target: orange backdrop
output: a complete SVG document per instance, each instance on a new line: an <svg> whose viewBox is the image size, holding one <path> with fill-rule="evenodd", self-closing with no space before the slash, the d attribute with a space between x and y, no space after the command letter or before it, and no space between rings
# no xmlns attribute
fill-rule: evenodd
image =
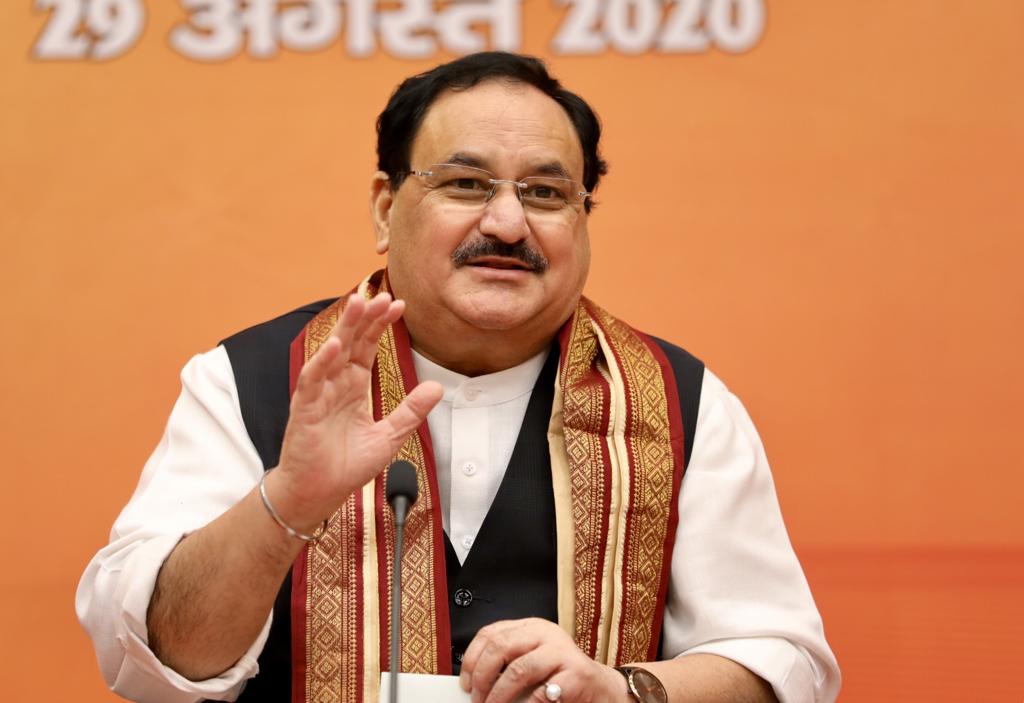
<svg viewBox="0 0 1024 703"><path fill-rule="evenodd" d="M216 14L237 0L17 0L0 8L0 225L3 235L0 423L7 466L0 491L0 653L6 700L110 701L72 607L77 578L128 497L178 391L177 371L190 356L232 332L311 300L340 293L381 262L374 256L367 202L375 117L399 79L475 46L514 48L544 56L563 81L589 99L603 117L610 170L590 222L595 262L587 292L615 313L698 354L744 399L767 445L792 539L803 560L845 676L844 701L1024 700L1024 443L1021 432L1024 227L1024 55L1024 4L1017 0L672 0L497 0L460 3L483 14L464 26L451 3L356 0L250 0L235 25ZM428 14L420 24L401 24L417 6ZM323 11L303 24L309 7Z"/></svg>

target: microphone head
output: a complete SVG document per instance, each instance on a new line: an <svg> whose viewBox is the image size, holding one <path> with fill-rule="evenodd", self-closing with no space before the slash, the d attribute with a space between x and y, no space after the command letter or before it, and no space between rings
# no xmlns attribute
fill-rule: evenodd
<svg viewBox="0 0 1024 703"><path fill-rule="evenodd" d="M394 462L389 466L385 486L385 493L387 501L392 505L397 497L402 496L406 498L410 506L418 499L418 485L415 467L409 461L399 460Z"/></svg>

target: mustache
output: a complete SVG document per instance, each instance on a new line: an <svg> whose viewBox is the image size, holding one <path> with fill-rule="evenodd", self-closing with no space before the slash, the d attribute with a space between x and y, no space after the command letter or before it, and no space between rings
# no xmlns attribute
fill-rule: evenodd
<svg viewBox="0 0 1024 703"><path fill-rule="evenodd" d="M493 238L482 238L461 244L452 254L452 260L456 267L465 266L470 260L480 257L493 256L516 259L521 262L534 272L541 273L545 271L549 264L547 259L540 253L531 248L521 241L512 244Z"/></svg>

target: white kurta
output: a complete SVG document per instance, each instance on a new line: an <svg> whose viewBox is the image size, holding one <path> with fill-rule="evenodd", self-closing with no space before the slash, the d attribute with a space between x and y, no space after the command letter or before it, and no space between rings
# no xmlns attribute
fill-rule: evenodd
<svg viewBox="0 0 1024 703"><path fill-rule="evenodd" d="M782 703L834 701L840 685L839 669L823 634L821 620L786 533L763 446L743 406L710 371L705 370L692 453L683 481L663 631L663 651L665 658L702 652L734 659L772 684ZM183 536L206 525L249 493L263 474L263 465L245 429L229 358L223 346L189 360L182 373L182 389L158 447L147 462L134 495L113 526L110 543L98 552L84 572L76 597L77 614L93 640L104 678L115 691L129 699L159 703L189 703L202 699L235 700L247 679L258 673L257 659L269 634L270 618L248 652L234 666L215 678L193 683L160 663L147 646L146 613L159 567ZM510 370L469 380L415 356L418 378L439 380L445 388L444 398L427 419L434 443L445 528L463 562L502 479L545 354Z"/></svg>

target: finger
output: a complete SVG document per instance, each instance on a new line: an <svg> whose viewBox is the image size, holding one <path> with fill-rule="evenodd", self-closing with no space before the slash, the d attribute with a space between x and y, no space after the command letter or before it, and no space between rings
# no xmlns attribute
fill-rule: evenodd
<svg viewBox="0 0 1024 703"><path fill-rule="evenodd" d="M328 374L329 369L335 362L340 353L340 343L334 339L328 339L317 351L310 360L303 365L296 383L296 389L294 395L294 401L302 404L313 402L320 396L324 381Z"/></svg>
<svg viewBox="0 0 1024 703"><path fill-rule="evenodd" d="M488 703L508 703L524 692L548 682L563 664L556 649L546 644L543 644L510 661L491 686L488 693L478 700ZM477 679L474 675L474 689ZM542 700L546 700L543 696L543 690L541 690Z"/></svg>
<svg viewBox="0 0 1024 703"><path fill-rule="evenodd" d="M341 342L342 356L341 365L347 364L355 333L359 323L365 314L366 302L360 295L353 294L348 297L345 307L339 320L332 332L332 336L336 338Z"/></svg>
<svg viewBox="0 0 1024 703"><path fill-rule="evenodd" d="M486 699L509 660L500 640L488 640L486 645L480 650L470 668L466 669L464 657L462 670L469 680L469 687L472 703L479 703Z"/></svg>
<svg viewBox="0 0 1024 703"><path fill-rule="evenodd" d="M378 428L382 429L387 435L391 444L392 452L396 451L410 434L415 431L426 418L431 409L438 403L443 395L443 388L438 382L428 381L417 385L392 412L378 423Z"/></svg>
<svg viewBox="0 0 1024 703"><path fill-rule="evenodd" d="M531 693L530 700L539 703L549 703L551 700L547 694L549 686L555 686L555 700L575 700L575 695L571 692L572 688L568 686L564 676L556 673L554 676L550 676L544 679Z"/></svg>
<svg viewBox="0 0 1024 703"><path fill-rule="evenodd" d="M356 325L353 331L353 349L363 344L368 330L378 318L385 314L391 302L391 296L386 293L380 293L365 303L363 314Z"/></svg>
<svg viewBox="0 0 1024 703"><path fill-rule="evenodd" d="M380 316L370 321L363 333L354 343L352 355L352 361L370 369L377 353L380 340L386 328L400 318L404 311L404 301L392 301Z"/></svg>
<svg viewBox="0 0 1024 703"><path fill-rule="evenodd" d="M508 620L495 622L480 629L471 641L464 654L461 666L460 684L464 691L470 692L471 686L471 678L476 668L479 659L483 651L494 641L502 637L502 633L522 625L522 620Z"/></svg>
<svg viewBox="0 0 1024 703"><path fill-rule="evenodd" d="M482 629L471 643L463 660L463 669L470 681L470 688L473 700L477 703L486 699L492 687L502 674L502 670L523 655L544 643L545 628L530 620L509 621Z"/></svg>
<svg viewBox="0 0 1024 703"><path fill-rule="evenodd" d="M361 338L366 327L378 313L382 303L377 300L378 296L369 302L357 294L353 294L349 297L341 317L331 335L341 341L341 352L327 369L327 377L335 377L342 372L359 352L361 345Z"/></svg>
<svg viewBox="0 0 1024 703"><path fill-rule="evenodd" d="M325 379L336 376L348 363L354 330L364 315L366 303L359 295L353 294L349 296L341 316L327 339L303 366L296 384L295 399L302 403L311 402L320 396Z"/></svg>
<svg viewBox="0 0 1024 703"><path fill-rule="evenodd" d="M324 377L331 377L336 376L340 369L347 365L350 353L352 335L352 331L359 318L362 316L364 304L356 295L350 295L339 319L325 341L306 364L306 366L316 358L333 339L338 348L338 353L330 358L329 363L325 363L323 370Z"/></svg>

